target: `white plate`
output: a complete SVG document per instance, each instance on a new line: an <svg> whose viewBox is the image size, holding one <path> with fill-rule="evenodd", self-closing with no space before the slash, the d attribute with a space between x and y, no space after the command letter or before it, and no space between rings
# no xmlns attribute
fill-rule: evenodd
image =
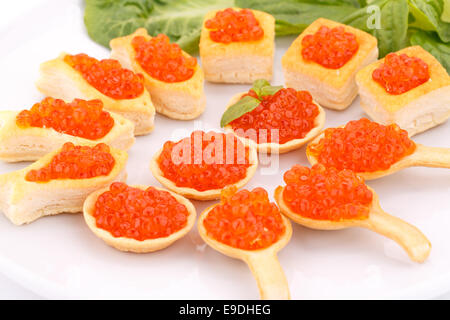
<svg viewBox="0 0 450 320"><path fill-rule="evenodd" d="M67 214L41 219L29 225L16 227L0 214L0 271L34 292L47 298L129 298L200 299L255 299L259 297L255 281L244 263L221 255L205 245L195 230L169 248L156 253L139 255L123 253L109 247L91 233L80 214ZM291 242L278 255L289 282L292 299L322 298L432 298L450 290L450 171L442 169L412 168L368 184L379 193L382 207L387 211L415 225L424 232L433 244L431 255L424 264L416 264L409 261L405 253L393 242L366 230L314 231L295 225ZM58 55L62 51L73 53L84 52L99 58L108 58L108 51L89 40L83 25L82 10L78 0L71 2L54 0L15 21L0 33L1 46L0 59L2 98L1 109L27 109L42 98L34 86L39 64ZM157 116L155 131L148 136L139 137L129 153L128 182L134 184L159 185L149 171L149 161L154 152L169 138L174 139L188 134L195 129L218 129L220 117L228 100L233 94L247 90L250 86L230 85L215 85L206 83L207 109L196 121L181 122ZM272 193L276 186L282 183L282 174L295 163L306 164L305 148L279 157L279 168L271 170L269 166L262 166L247 187L262 186ZM449 147L450 122L415 137L415 141L432 146ZM348 110L341 112L327 111L327 126L336 126L364 115L357 100ZM274 84L283 84L280 60L293 38L279 38L277 42ZM23 168L27 164L8 164L0 163L0 173ZM213 202L195 202L198 213Z"/></svg>

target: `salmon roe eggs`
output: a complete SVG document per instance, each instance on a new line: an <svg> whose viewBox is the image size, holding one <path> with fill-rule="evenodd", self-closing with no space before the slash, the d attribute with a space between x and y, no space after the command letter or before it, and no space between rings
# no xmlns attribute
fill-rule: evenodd
<svg viewBox="0 0 450 320"><path fill-rule="evenodd" d="M372 76L373 80L380 84L387 92L393 95L399 95L417 87L426 82L430 79L430 76L428 64L418 57L409 57L408 55L404 54L399 55L395 53L389 53L385 58L384 62L378 68L373 71Z"/></svg>
<svg viewBox="0 0 450 320"><path fill-rule="evenodd" d="M221 189L226 186L236 183L244 179L247 174L247 170L250 166L249 155L249 148L244 146L242 142L236 138L233 134L227 134L212 132L193 131L192 135L177 142L169 141L165 143L162 151L157 161L163 176L173 182L176 186L181 187L193 188L198 191Z"/></svg>
<svg viewBox="0 0 450 320"><path fill-rule="evenodd" d="M18 126L23 128L30 127L51 128L58 132L88 139L93 140L102 138L109 133L114 125L114 120L110 114L103 110L103 104L101 100L93 100L87 101L79 99L75 99L70 103L65 103L63 100L46 97L39 103L34 104L30 110L24 110L19 113L16 118L16 122Z"/></svg>
<svg viewBox="0 0 450 320"><path fill-rule="evenodd" d="M76 146L69 142L64 144L60 152L55 155L48 164L41 168L36 170L30 170L26 175L26 180L34 182L45 182L58 179L86 179L101 176L105 176L109 174L115 165L115 160L111 153L108 145L100 143L93 147L87 146Z"/></svg>
<svg viewBox="0 0 450 320"><path fill-rule="evenodd" d="M126 183L116 182L110 185L109 190L101 194L96 200L93 216L96 220L96 226L109 232L115 237L122 237L131 238L140 241L166 237L180 230L186 226L189 213L186 207L175 199L169 192L150 187L144 190L126 185Z"/></svg>
<svg viewBox="0 0 450 320"><path fill-rule="evenodd" d="M86 81L103 94L114 99L132 99L140 96L144 91L144 79L142 74L136 74L130 70L123 68L118 60L110 59L98 60L85 54L79 54L75 55L67 55L64 57L64 61L80 73Z"/></svg>
<svg viewBox="0 0 450 320"><path fill-rule="evenodd" d="M262 39L264 35L264 31L261 27L258 20L255 17L252 11L248 9L235 10L231 8L229 8L217 12L215 16L205 22L205 27L210 30L210 37L213 41L227 44L233 42L241 42L256 41Z"/></svg>
<svg viewBox="0 0 450 320"><path fill-rule="evenodd" d="M368 217L373 197L372 193L365 184L363 179L350 170L344 170L340 171L334 168L326 168L320 164L316 164L310 169L304 166L296 165L284 174L284 180L286 184L283 193L283 199L291 211L304 217L317 220L323 220L338 221L350 219L364 219Z"/></svg>
<svg viewBox="0 0 450 320"><path fill-rule="evenodd" d="M402 158L411 154L415 151L416 145L408 136L407 132L394 124L386 126L371 121L365 118L355 121L351 121L342 128L329 128L324 131L324 137L317 143L308 145L307 152L317 158L318 162L326 166L341 169L348 169L358 172L371 172L389 169L392 165Z"/></svg>
<svg viewBox="0 0 450 320"><path fill-rule="evenodd" d="M266 248L278 241L285 231L285 227L279 210L276 204L269 202L268 195L264 189L260 188L256 188L251 191L243 190L237 192L235 187L223 189L221 203L215 206L208 213L207 217L203 220L203 224L209 236L220 242L232 247L245 250L257 250Z"/></svg>
<svg viewBox="0 0 450 320"><path fill-rule="evenodd" d="M147 40L142 36L137 36L132 39L132 45L136 54L135 58L141 66L151 77L164 82L170 83L186 81L192 77L195 71L197 64L197 60L193 57L184 54L178 44L171 44L168 37L163 34L159 34L159 35L148 40Z"/></svg>
<svg viewBox="0 0 450 320"><path fill-rule="evenodd" d="M302 39L302 50L301 52L304 59L308 61L313 61L321 65L326 68L333 69L338 69L345 65L356 53L360 47L355 34L345 31L344 27L336 27L331 29L326 26L321 26L317 32L313 34L307 35Z"/></svg>
<svg viewBox="0 0 450 320"><path fill-rule="evenodd" d="M272 95L263 96L260 105L253 110L236 119L230 123L236 134L253 140L259 143L268 143L272 142L282 144L294 139L299 139L304 138L309 131L315 127L315 120L319 113L317 105L313 102L312 97L308 91L297 91L291 88L284 88ZM251 89L247 95L258 99L258 95Z"/></svg>

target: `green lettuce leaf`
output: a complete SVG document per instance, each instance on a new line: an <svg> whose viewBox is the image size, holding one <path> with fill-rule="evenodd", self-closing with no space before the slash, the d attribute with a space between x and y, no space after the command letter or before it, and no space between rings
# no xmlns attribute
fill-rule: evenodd
<svg viewBox="0 0 450 320"><path fill-rule="evenodd" d="M442 21L450 23L450 0L445 0L444 3L443 11L441 17L441 19Z"/></svg>
<svg viewBox="0 0 450 320"><path fill-rule="evenodd" d="M407 34L408 26L408 18L409 10L407 0L379 0L375 1L371 1L369 6L377 6L380 11L379 27L367 22L375 22L376 14L367 7L359 9L341 21L342 23L347 24L365 31L375 36L378 40L379 56L383 57L390 52L397 51L407 46L408 42Z"/></svg>
<svg viewBox="0 0 450 320"><path fill-rule="evenodd" d="M444 0L408 0L409 5L411 14L415 21L410 22L410 27L418 28L423 30L430 31L436 31L443 42L450 42L450 23L443 21L441 18L444 12ZM448 7L448 3L446 6Z"/></svg>
<svg viewBox="0 0 450 320"><path fill-rule="evenodd" d="M311 23L318 18L322 17L350 25L368 32L377 37L381 57L390 52L404 48L407 44L408 15L409 11L407 0L338 1L324 0L315 1L303 0L285 0L281 1L267 0L236 0L236 4L241 7L245 7L264 11L270 13L276 18L276 31L277 35L282 35L297 34L301 32ZM374 13L369 6L377 6L380 10L380 28L374 28L367 22L373 20Z"/></svg>
<svg viewBox="0 0 450 320"><path fill-rule="evenodd" d="M130 34L140 27L144 27L148 30L149 34L154 36L160 33L164 33L174 42L178 43L183 50L192 53L197 51L203 17L209 11L223 8L233 6L234 0L86 0L84 21L89 35L93 40L105 46L109 47L109 41L113 38Z"/></svg>
<svg viewBox="0 0 450 320"><path fill-rule="evenodd" d="M280 1L270 0L236 0L236 6L243 8L249 8L266 12L274 16L276 20L276 32L277 36L296 34L300 33L310 24L315 20L321 17L336 21L341 21L347 16L354 12L356 8L348 3L353 1L329 1L287 0Z"/></svg>
<svg viewBox="0 0 450 320"><path fill-rule="evenodd" d="M145 27L152 36L164 32L172 41L177 43L186 51L192 53L197 51L203 17L206 12L232 6L255 9L271 13L276 19L276 35L285 35L298 34L317 18L322 17L350 25L368 32L377 37L380 57L403 48L409 44L409 35L415 36L413 41L422 41L436 52L441 52L441 42L450 42L450 0L234 0L85 0L85 23L88 33L93 40L107 47L112 38L129 34L139 27ZM440 38L437 42L432 34L414 33L415 29L436 32ZM372 8L379 8L379 28L369 22L375 22L377 17Z"/></svg>
<svg viewBox="0 0 450 320"><path fill-rule="evenodd" d="M449 74L450 72L450 46L447 44L442 42L436 33L432 32L427 32L419 30L411 35L410 41L412 45L419 45L432 54L446 69Z"/></svg>

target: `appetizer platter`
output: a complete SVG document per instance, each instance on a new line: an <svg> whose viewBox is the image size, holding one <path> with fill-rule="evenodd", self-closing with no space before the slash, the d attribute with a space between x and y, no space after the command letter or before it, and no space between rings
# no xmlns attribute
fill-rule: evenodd
<svg viewBox="0 0 450 320"><path fill-rule="evenodd" d="M447 138L450 134L450 79L444 67L423 48L414 45L378 60L377 39L364 31L321 17L296 36L274 38L275 21L271 15L257 10L222 7L209 11L202 23L199 55L190 55L163 35L151 36L141 27L111 40L111 51L90 40L83 23L83 5L48 1L59 14L51 14L42 6L26 17L36 28L30 29L18 22L10 25L10 33L0 35L8 48L1 55L3 99L0 114L0 271L32 291L48 298L201 299L252 299L431 298L450 291L450 145ZM229 22L245 24L230 33L220 31ZM402 72L406 64L414 77ZM194 144L202 141L200 151Z"/></svg>

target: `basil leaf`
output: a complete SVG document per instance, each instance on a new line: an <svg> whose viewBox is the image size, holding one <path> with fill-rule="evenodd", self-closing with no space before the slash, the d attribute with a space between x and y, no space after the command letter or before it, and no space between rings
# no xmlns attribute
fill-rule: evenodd
<svg viewBox="0 0 450 320"><path fill-rule="evenodd" d="M450 46L447 44L442 42L436 33L422 31L418 31L412 35L410 39L411 45L419 45L432 54L446 69L449 74L450 72Z"/></svg>
<svg viewBox="0 0 450 320"><path fill-rule="evenodd" d="M450 23L441 20L441 16L444 14L445 5L443 0L408 0L409 5L411 14L415 20L409 25L413 27L428 31L436 31L443 42L450 42Z"/></svg>
<svg viewBox="0 0 450 320"><path fill-rule="evenodd" d="M140 27L145 27L151 36L155 36L160 33L166 34L172 42L178 43L182 49L188 52L193 53L198 50L198 46L203 18L206 13L210 11L233 6L234 0L85 0L85 12L84 21L89 35L93 40L102 45L109 47L110 40L114 38L130 34Z"/></svg>
<svg viewBox="0 0 450 320"><path fill-rule="evenodd" d="M250 96L245 96L236 103L228 108L222 116L220 124L222 128L234 120L249 112L253 110L260 104L259 100Z"/></svg>
<svg viewBox="0 0 450 320"><path fill-rule="evenodd" d="M267 80L263 79L258 79L254 81L252 89L256 93L258 97L260 97L262 88L268 86L270 86L270 84Z"/></svg>
<svg viewBox="0 0 450 320"><path fill-rule="evenodd" d="M283 88L283 86L269 86L271 85L261 88L261 90L259 96L260 97L269 95L273 95Z"/></svg>

